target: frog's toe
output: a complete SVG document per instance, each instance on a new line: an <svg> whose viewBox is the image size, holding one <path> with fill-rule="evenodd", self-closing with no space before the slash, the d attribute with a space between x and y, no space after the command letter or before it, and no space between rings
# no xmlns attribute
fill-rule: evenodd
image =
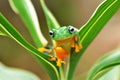
<svg viewBox="0 0 120 80"><path fill-rule="evenodd" d="M74 48L75 46L75 42L72 42L71 47Z"/></svg>
<svg viewBox="0 0 120 80"><path fill-rule="evenodd" d="M52 57L47 60L53 61L57 61L57 58L56 57Z"/></svg>
<svg viewBox="0 0 120 80"><path fill-rule="evenodd" d="M75 47L75 52L79 52L79 46L77 44Z"/></svg>
<svg viewBox="0 0 120 80"><path fill-rule="evenodd" d="M57 66L59 66L59 67L63 64L61 63L66 64L66 62L61 59L58 59L57 62Z"/></svg>
<svg viewBox="0 0 120 80"><path fill-rule="evenodd" d="M41 47L43 48L38 48L38 51L46 53L48 53L48 54L52 52L52 50L45 47Z"/></svg>
<svg viewBox="0 0 120 80"><path fill-rule="evenodd" d="M79 48L80 49L84 48L83 47L80 43Z"/></svg>
<svg viewBox="0 0 120 80"><path fill-rule="evenodd" d="M75 47L75 51L76 53L80 51L82 49L82 45L80 45L76 44Z"/></svg>

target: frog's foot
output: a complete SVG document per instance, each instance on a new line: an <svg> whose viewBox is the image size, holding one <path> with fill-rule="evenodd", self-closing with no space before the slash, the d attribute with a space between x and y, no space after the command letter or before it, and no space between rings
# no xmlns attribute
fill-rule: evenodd
<svg viewBox="0 0 120 80"><path fill-rule="evenodd" d="M57 58L56 57L52 57L47 60L53 61L57 61Z"/></svg>
<svg viewBox="0 0 120 80"><path fill-rule="evenodd" d="M63 64L61 63L66 64L66 62L61 59L58 59L57 62L57 66L59 67Z"/></svg>
<svg viewBox="0 0 120 80"><path fill-rule="evenodd" d="M48 59L51 61L56 61L58 67L60 67L62 64L66 64L66 62L61 59L59 59L55 57L52 57Z"/></svg>
<svg viewBox="0 0 120 80"><path fill-rule="evenodd" d="M78 52L82 49L82 46L78 41L77 37L74 38L76 39L72 42L71 47L75 48L75 52L77 53Z"/></svg>
<svg viewBox="0 0 120 80"><path fill-rule="evenodd" d="M78 52L82 49L82 45L80 44L75 44L75 52Z"/></svg>
<svg viewBox="0 0 120 80"><path fill-rule="evenodd" d="M37 49L39 50L37 51L43 52L48 54L52 52L52 49L51 49L47 47L42 47Z"/></svg>

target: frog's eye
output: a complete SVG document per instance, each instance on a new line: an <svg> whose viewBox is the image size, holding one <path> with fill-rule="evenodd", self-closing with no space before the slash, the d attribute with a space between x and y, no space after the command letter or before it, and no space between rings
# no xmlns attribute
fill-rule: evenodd
<svg viewBox="0 0 120 80"><path fill-rule="evenodd" d="M49 35L52 37L54 37L54 33L51 29L49 32Z"/></svg>
<svg viewBox="0 0 120 80"><path fill-rule="evenodd" d="M74 27L70 26L69 27L68 29L71 34L74 32Z"/></svg>

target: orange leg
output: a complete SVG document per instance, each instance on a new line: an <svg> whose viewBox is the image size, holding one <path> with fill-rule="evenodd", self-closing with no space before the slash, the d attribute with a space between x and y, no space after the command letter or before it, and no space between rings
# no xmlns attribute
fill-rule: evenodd
<svg viewBox="0 0 120 80"><path fill-rule="evenodd" d="M52 57L48 59L51 61L57 61L57 58L56 57Z"/></svg>
<svg viewBox="0 0 120 80"><path fill-rule="evenodd" d="M66 64L66 62L61 59L54 57L49 58L50 61L56 61L57 66L59 67L63 64Z"/></svg>
<svg viewBox="0 0 120 80"><path fill-rule="evenodd" d="M57 66L59 66L59 67L63 64L61 63L66 64L66 62L61 59L58 59L57 62Z"/></svg>
<svg viewBox="0 0 120 80"><path fill-rule="evenodd" d="M63 61L63 58L67 58L68 57L68 53L62 48L61 47L57 47L55 48L56 56L58 57L52 57L47 60L54 61L56 61L57 66L59 67L63 64L67 64L65 63L67 62ZM40 48L37 50L41 52L46 52L51 53L53 51L50 49L48 49L44 47Z"/></svg>
<svg viewBox="0 0 120 80"><path fill-rule="evenodd" d="M75 40L73 40L71 44L71 47L74 48L75 48Z"/></svg>
<svg viewBox="0 0 120 80"><path fill-rule="evenodd" d="M66 51L61 47L56 47L55 50L57 58L57 63L56 61L57 65L58 66L60 67L62 64L66 64L66 62L62 60L65 58L68 58L68 52Z"/></svg>
<svg viewBox="0 0 120 80"><path fill-rule="evenodd" d="M50 49L48 49L44 47L40 48L38 48L38 51L42 52L46 52L51 53L53 51Z"/></svg>
<svg viewBox="0 0 120 80"><path fill-rule="evenodd" d="M82 48L82 45L76 44L75 47L75 52L79 52Z"/></svg>
<svg viewBox="0 0 120 80"><path fill-rule="evenodd" d="M77 37L75 36L74 44L75 50L75 52L79 52L82 48L82 46L78 41Z"/></svg>

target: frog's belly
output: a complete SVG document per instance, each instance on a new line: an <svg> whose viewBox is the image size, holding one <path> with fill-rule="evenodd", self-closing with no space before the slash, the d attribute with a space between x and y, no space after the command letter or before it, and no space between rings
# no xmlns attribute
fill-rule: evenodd
<svg viewBox="0 0 120 80"><path fill-rule="evenodd" d="M71 42L67 42L63 44L62 44L55 48L55 50L57 58L61 59L68 58L70 52L71 46Z"/></svg>
<svg viewBox="0 0 120 80"><path fill-rule="evenodd" d="M61 59L68 58L68 52L61 47L56 47L55 50L57 58Z"/></svg>
<svg viewBox="0 0 120 80"><path fill-rule="evenodd" d="M62 45L60 46L69 53L71 48L71 42L67 42Z"/></svg>
<svg viewBox="0 0 120 80"><path fill-rule="evenodd" d="M74 37L70 38L64 40L60 40L56 41L56 47L61 47L66 51L69 53L71 48L71 44L73 43L74 39Z"/></svg>

